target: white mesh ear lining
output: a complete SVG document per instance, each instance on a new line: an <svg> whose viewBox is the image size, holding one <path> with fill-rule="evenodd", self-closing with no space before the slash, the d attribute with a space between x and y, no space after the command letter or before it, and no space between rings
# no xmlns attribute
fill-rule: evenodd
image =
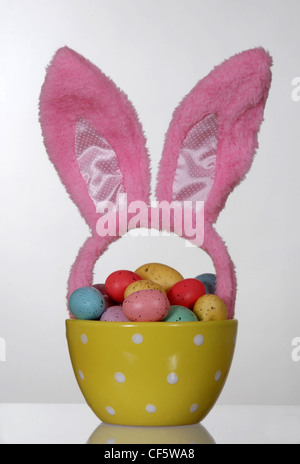
<svg viewBox="0 0 300 464"><path fill-rule="evenodd" d="M78 118L76 125L75 144L75 152L80 171L87 185L90 196L96 206L99 202L110 201L116 204L118 194L124 193L123 178L116 153L105 138L98 133L87 121L82 118Z"/></svg>
<svg viewBox="0 0 300 464"><path fill-rule="evenodd" d="M216 113L207 116L192 127L188 133L180 150L178 158L178 162L173 185L173 200L182 201L205 201L212 187L215 176L218 138L218 122Z"/></svg>

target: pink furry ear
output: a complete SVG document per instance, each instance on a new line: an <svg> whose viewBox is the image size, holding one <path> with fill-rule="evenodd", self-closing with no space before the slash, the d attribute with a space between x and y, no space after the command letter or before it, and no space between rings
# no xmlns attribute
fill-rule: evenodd
<svg viewBox="0 0 300 464"><path fill-rule="evenodd" d="M263 113L271 82L270 68L272 61L268 53L262 47L237 54L217 67L188 94L176 110L167 133L159 172L156 192L158 200L192 200L205 201L205 217L208 222L214 223L225 204L228 196L249 170L257 147L257 136L263 117Z"/></svg>
<svg viewBox="0 0 300 464"><path fill-rule="evenodd" d="M109 201L116 205L118 194L126 193L128 202L139 200L149 204L150 182L149 158L146 148L146 142L136 112L125 94L93 64L66 46L58 51L48 69L40 97L40 119L45 144L48 154L69 194L93 232L79 252L70 274L68 285L68 296L79 287L93 285L93 270L97 260L117 237L111 236L97 236L97 224L101 214L97 212L97 204Z"/></svg>
<svg viewBox="0 0 300 464"><path fill-rule="evenodd" d="M89 225L94 231L99 216L96 211L97 201L115 200L118 193L127 192L128 201L141 200L148 202L150 191L150 177L149 160L144 136L135 111L125 94L95 66L83 57L67 47L59 49L48 69L40 97L40 119L45 143L49 156L68 192Z"/></svg>
<svg viewBox="0 0 300 464"><path fill-rule="evenodd" d="M226 302L230 319L234 317L236 293L236 279L234 265L222 240L213 228L220 212L224 207L229 194L244 178L251 166L257 145L257 136L263 117L263 113L271 82L271 72L272 58L262 47L237 54L217 67L206 77L198 83L195 87L183 100L174 113L166 138L158 175L156 194L159 201L204 201L204 241L202 247L212 258L217 273L217 283L216 294Z"/></svg>

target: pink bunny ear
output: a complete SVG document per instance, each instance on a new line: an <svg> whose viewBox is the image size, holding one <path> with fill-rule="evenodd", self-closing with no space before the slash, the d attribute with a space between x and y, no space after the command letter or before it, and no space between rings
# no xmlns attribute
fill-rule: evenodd
<svg viewBox="0 0 300 464"><path fill-rule="evenodd" d="M198 83L195 87L183 100L176 110L167 133L158 176L156 195L159 201L166 200L170 202L175 200L184 201L204 201L205 230L203 248L213 259L217 274L217 294L225 300L229 309L230 317L233 317L236 288L234 267L224 244L212 227L225 205L228 196L243 179L250 168L257 146L257 136L263 117L263 113L271 82L271 72L272 58L263 48L256 48L236 55L217 67L206 77Z"/></svg>
<svg viewBox="0 0 300 464"><path fill-rule="evenodd" d="M97 232L97 225L100 215L97 211L97 205L101 202L112 201L115 205L119 194L126 193L128 202L139 200L149 203L150 187L150 177L149 160L144 136L135 111L125 94L107 77L97 67L69 48L65 47L58 51L48 69L40 97L40 119L45 144L48 154L69 194L92 230L92 235L86 242L79 253L70 273L68 295L78 287L92 285L94 264L99 257L116 237L98 237Z"/></svg>
<svg viewBox="0 0 300 464"><path fill-rule="evenodd" d="M158 200L192 200L205 201L205 212L208 222L214 223L223 207L230 192L244 177L251 165L257 145L257 136L263 117L263 113L271 82L270 67L272 63L270 56L262 47L237 54L217 67L190 92L175 111L167 134L159 171L156 193Z"/></svg>
<svg viewBox="0 0 300 464"><path fill-rule="evenodd" d="M149 159L144 136L135 111L125 94L107 77L97 67L66 46L58 51L48 69L40 97L40 119L45 143L49 156L68 192L90 227L94 230L99 216L95 208L99 201L115 200L118 193L127 193L128 201L140 200L148 202L150 191L150 178Z"/></svg>

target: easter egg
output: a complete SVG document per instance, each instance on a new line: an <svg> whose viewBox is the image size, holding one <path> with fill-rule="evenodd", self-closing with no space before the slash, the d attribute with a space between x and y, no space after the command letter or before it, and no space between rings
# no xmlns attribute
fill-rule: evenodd
<svg viewBox="0 0 300 464"><path fill-rule="evenodd" d="M157 263L150 263L142 266L138 268L135 272L144 280L150 280L157 283L162 287L163 287L166 292L177 282L183 279L183 277L181 274L171 267L163 264Z"/></svg>
<svg viewBox="0 0 300 464"><path fill-rule="evenodd" d="M201 296L205 295L205 287L203 283L196 279L189 278L191 279L185 279L178 282L171 288L167 295L171 305L180 305L188 308L193 309L195 303Z"/></svg>
<svg viewBox="0 0 300 464"><path fill-rule="evenodd" d="M137 274L131 271L125 270L120 270L114 272L107 277L105 284L105 289L108 296L113 300L118 303L122 303L124 300L124 293L126 289L131 283L136 281L141 280L141 277Z"/></svg>
<svg viewBox="0 0 300 464"><path fill-rule="evenodd" d="M172 307L171 305L169 312L167 316L164 320L166 322L187 322L198 321L198 319L195 313L189 309L185 307L178 305L173 305Z"/></svg>
<svg viewBox="0 0 300 464"><path fill-rule="evenodd" d="M206 290L206 294L215 294L216 290L216 275L211 273L206 273L198 276L196 278L204 284Z"/></svg>
<svg viewBox="0 0 300 464"><path fill-rule="evenodd" d="M132 321L137 322L153 322L162 321L166 317L168 313L170 308L170 304L168 299L166 295L161 292L157 290L151 289L147 289L132 293L126 298L123 303L123 311L126 317Z"/></svg>
<svg viewBox="0 0 300 464"><path fill-rule="evenodd" d="M102 295L104 299L105 303L105 310L110 307L113 306L115 306L116 302L111 299L107 294L105 288L105 284L96 284L92 286L97 289Z"/></svg>
<svg viewBox="0 0 300 464"><path fill-rule="evenodd" d="M210 321L227 320L228 314L226 306L222 299L215 295L211 294L206 294L197 300L194 306L193 310L196 315L200 321Z"/></svg>
<svg viewBox="0 0 300 464"><path fill-rule="evenodd" d="M98 290L93 287L83 287L79 288L72 293L69 299L69 307L70 311L76 319L87 320L96 320L100 318L104 311L105 307L105 303L104 299L102 295Z"/></svg>
<svg viewBox="0 0 300 464"><path fill-rule="evenodd" d="M105 322L129 322L129 320L125 315L122 310L122 306L111 306L103 313L100 319L100 321Z"/></svg>
<svg viewBox="0 0 300 464"><path fill-rule="evenodd" d="M139 280L141 281L134 282L127 287L125 291L124 296L125 299L131 294L140 290L151 289L157 290L165 294L166 294L166 291L158 284L149 280Z"/></svg>

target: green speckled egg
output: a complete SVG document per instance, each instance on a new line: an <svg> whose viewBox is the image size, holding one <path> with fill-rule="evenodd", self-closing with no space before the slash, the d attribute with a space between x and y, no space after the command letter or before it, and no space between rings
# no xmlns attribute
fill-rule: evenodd
<svg viewBox="0 0 300 464"><path fill-rule="evenodd" d="M173 305L172 307L171 305L169 312L167 316L164 320L166 322L193 322L198 321L198 319L195 313L189 309L183 306L177 305Z"/></svg>

